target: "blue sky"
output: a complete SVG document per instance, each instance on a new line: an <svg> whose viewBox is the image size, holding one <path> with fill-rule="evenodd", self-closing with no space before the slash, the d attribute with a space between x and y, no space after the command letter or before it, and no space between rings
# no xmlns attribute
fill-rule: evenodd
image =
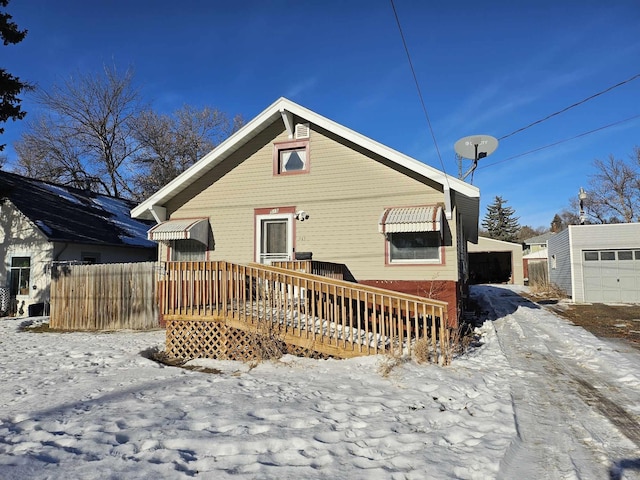
<svg viewBox="0 0 640 480"><path fill-rule="evenodd" d="M100 0L11 0L6 10L21 27L30 30L24 42L14 46L0 46L2 67L45 90L74 73L96 72L105 64L134 68L136 82L144 97L157 111L170 112L186 104L200 107L210 105L249 120L282 96L456 177L459 171L452 145L463 136L481 134L502 137L640 73L640 4L639 0L601 1L580 0L492 1L425 1L393 0L435 136L435 144L421 104L390 1L228 1ZM594 171L593 159L627 158L640 143L640 77L539 124L501 140L495 153L481 161L472 182L481 189L481 219L497 194L515 209L521 225L548 227L555 213L565 208ZM29 115L21 122L8 122L1 142L7 144L8 169L16 157L11 145L22 133ZM521 154L613 124L617 124L527 155ZM38 109L27 96L23 105L30 114Z"/></svg>

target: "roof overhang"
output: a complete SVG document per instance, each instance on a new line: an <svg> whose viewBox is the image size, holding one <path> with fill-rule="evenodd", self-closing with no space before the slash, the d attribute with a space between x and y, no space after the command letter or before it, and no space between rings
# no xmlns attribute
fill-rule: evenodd
<svg viewBox="0 0 640 480"><path fill-rule="evenodd" d="M132 210L131 214L133 218L153 219L154 208L165 206L167 202L195 181L203 176L230 155L244 145L277 120L283 121L288 132L291 132L293 117L299 118L316 125L382 157L389 160L398 167L406 169L442 185L446 197L454 192L469 198L479 198L480 193L478 188L454 177L448 175L424 163L388 147L284 98L280 98L256 117L164 187ZM445 198L445 215L451 219L452 209L449 199Z"/></svg>
<svg viewBox="0 0 640 480"><path fill-rule="evenodd" d="M178 219L165 221L155 226L148 231L148 239L160 242L166 242L176 240L194 240L208 246L209 230L209 222L208 218L198 218L196 219Z"/></svg>

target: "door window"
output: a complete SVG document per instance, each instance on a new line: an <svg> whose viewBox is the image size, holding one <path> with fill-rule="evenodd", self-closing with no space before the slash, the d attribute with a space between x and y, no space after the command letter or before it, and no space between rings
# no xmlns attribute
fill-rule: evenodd
<svg viewBox="0 0 640 480"><path fill-rule="evenodd" d="M292 215L276 216L267 215L261 216L256 217L257 242L256 243L258 251L256 257L260 263L270 263L273 261L278 261L291 260L293 255Z"/></svg>

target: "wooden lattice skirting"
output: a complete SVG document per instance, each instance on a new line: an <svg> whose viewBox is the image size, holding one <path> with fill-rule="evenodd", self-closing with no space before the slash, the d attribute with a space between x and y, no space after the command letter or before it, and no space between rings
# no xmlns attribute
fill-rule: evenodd
<svg viewBox="0 0 640 480"><path fill-rule="evenodd" d="M237 360L241 361L262 360L262 355L256 341L257 332L250 332L231 327L223 323L210 320L167 320L166 325L166 354L173 358L186 360L198 358L207 358L221 360ZM282 347L284 353L313 358L329 358L328 356L299 346L287 344L283 342Z"/></svg>

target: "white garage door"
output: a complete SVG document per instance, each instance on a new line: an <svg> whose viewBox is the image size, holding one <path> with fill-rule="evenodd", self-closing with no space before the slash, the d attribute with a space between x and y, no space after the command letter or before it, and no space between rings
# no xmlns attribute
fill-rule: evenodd
<svg viewBox="0 0 640 480"><path fill-rule="evenodd" d="M640 303L640 250L591 250L583 252L583 277L585 293L585 301L597 303Z"/></svg>

